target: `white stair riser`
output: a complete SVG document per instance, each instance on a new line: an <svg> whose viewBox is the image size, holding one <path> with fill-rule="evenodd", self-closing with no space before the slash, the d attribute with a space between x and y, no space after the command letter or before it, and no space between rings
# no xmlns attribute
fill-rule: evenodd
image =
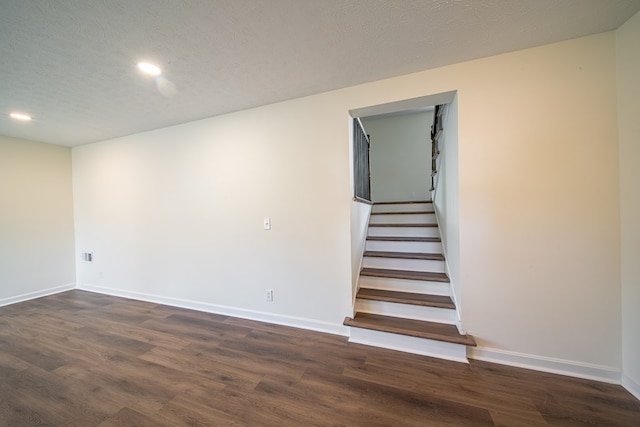
<svg viewBox="0 0 640 427"><path fill-rule="evenodd" d="M455 309L450 309L433 307L429 307L380 301L361 299L356 299L355 312L361 312L410 319L450 324L456 325L456 313Z"/></svg>
<svg viewBox="0 0 640 427"><path fill-rule="evenodd" d="M387 290L436 295L451 296L450 292L450 284L448 283L412 280L366 276L360 276L358 284L360 288L365 288Z"/></svg>
<svg viewBox="0 0 640 427"><path fill-rule="evenodd" d="M422 271L442 273L446 272L444 261L423 260L415 259L382 258L378 257L372 257L364 256L362 267L380 268L385 269L405 270L416 271Z"/></svg>
<svg viewBox="0 0 640 427"><path fill-rule="evenodd" d="M435 214L400 214L396 215L390 214L388 215L371 215L370 220L370 224L382 224L386 223L397 224L424 223L436 223L436 219Z"/></svg>
<svg viewBox="0 0 640 427"><path fill-rule="evenodd" d="M434 211L433 203L412 203L410 204L398 204L376 205L372 206L372 212L402 212L425 211Z"/></svg>
<svg viewBox="0 0 640 427"><path fill-rule="evenodd" d="M351 327L349 341L351 342L396 350L433 357L445 359L464 363L468 363L466 346L460 344L456 344L414 337L382 332L360 328Z"/></svg>
<svg viewBox="0 0 640 427"><path fill-rule="evenodd" d="M409 242L387 241L368 240L365 245L365 250L370 251L402 252L434 253L442 253L442 246L441 242Z"/></svg>
<svg viewBox="0 0 640 427"><path fill-rule="evenodd" d="M382 227L370 226L368 230L368 236L409 237L440 237L439 232L437 227Z"/></svg>

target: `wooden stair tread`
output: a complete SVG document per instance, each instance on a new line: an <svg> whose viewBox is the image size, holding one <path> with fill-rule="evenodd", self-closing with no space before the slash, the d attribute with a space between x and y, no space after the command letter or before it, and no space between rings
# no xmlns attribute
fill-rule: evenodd
<svg viewBox="0 0 640 427"><path fill-rule="evenodd" d="M438 237L417 237L395 236L367 236L366 240L379 241L388 241L411 242L441 242L441 239Z"/></svg>
<svg viewBox="0 0 640 427"><path fill-rule="evenodd" d="M449 277L444 273L442 273L419 271L385 269L373 268L367 267L362 269L360 274L363 276L367 276L387 278L391 278L440 282L449 283Z"/></svg>
<svg viewBox="0 0 640 427"><path fill-rule="evenodd" d="M435 214L435 211L392 211L390 212L371 212L371 215L407 215L426 214Z"/></svg>
<svg viewBox="0 0 640 427"><path fill-rule="evenodd" d="M407 319L359 312L352 318L346 317L343 324L346 326L356 327L416 337L472 346L477 346L472 336L464 334L460 334L454 325L432 322Z"/></svg>
<svg viewBox="0 0 640 427"><path fill-rule="evenodd" d="M455 309L455 304L449 296L436 295L394 291L388 290L365 288L360 288L355 298L396 303L451 309Z"/></svg>
<svg viewBox="0 0 640 427"><path fill-rule="evenodd" d="M370 222L369 227L435 227L439 226L435 223L412 223L414 224L406 223L371 223Z"/></svg>
<svg viewBox="0 0 640 427"><path fill-rule="evenodd" d="M374 205L382 205L401 204L417 204L432 203L432 201L430 200L426 200L424 201L393 201L377 202L373 202Z"/></svg>
<svg viewBox="0 0 640 427"><path fill-rule="evenodd" d="M410 259L427 260L444 261L445 259L443 255L438 253L428 253L406 252L399 252L377 251L365 251L363 256L368 257L388 258L401 259Z"/></svg>

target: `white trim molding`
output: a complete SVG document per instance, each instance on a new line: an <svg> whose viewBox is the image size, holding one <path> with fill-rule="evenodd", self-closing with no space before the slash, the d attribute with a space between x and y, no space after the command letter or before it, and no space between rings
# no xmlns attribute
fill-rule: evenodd
<svg viewBox="0 0 640 427"><path fill-rule="evenodd" d="M310 319L245 309L226 306L171 297L136 292L88 284L78 284L76 289L97 293L166 305L176 307L211 313L219 314L252 320L287 326L317 331L336 335L349 336L349 329L345 326Z"/></svg>
<svg viewBox="0 0 640 427"><path fill-rule="evenodd" d="M465 345L427 339L384 332L360 328L352 327L350 335L349 342L399 351L454 361L462 363L468 363Z"/></svg>
<svg viewBox="0 0 640 427"><path fill-rule="evenodd" d="M435 189L431 195L431 201L436 219L437 226L439 235L441 239L442 248L442 252L445 259L445 263L446 273L450 280L449 283L449 294L453 301L455 306L456 318L456 326L460 334L466 334L462 320L461 304L460 299L456 294L452 277L449 266L448 257L446 250L446 245L443 239L444 234L442 232L440 218L435 201Z"/></svg>
<svg viewBox="0 0 640 427"><path fill-rule="evenodd" d="M622 378L621 385L628 391L636 398L640 401L640 383L636 381L632 378L627 375L622 374Z"/></svg>
<svg viewBox="0 0 640 427"><path fill-rule="evenodd" d="M75 283L70 284L62 285L46 289L23 294L6 298L0 299L0 307L12 304L14 304L55 294L75 289L76 287Z"/></svg>
<svg viewBox="0 0 640 427"><path fill-rule="evenodd" d="M474 359L522 368L546 372L614 384L620 384L621 376L621 371L617 368L562 359L548 357L480 347L468 349L468 357Z"/></svg>

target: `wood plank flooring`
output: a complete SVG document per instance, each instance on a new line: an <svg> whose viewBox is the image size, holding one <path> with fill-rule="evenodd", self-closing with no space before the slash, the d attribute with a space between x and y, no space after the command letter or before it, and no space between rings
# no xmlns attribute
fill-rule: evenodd
<svg viewBox="0 0 640 427"><path fill-rule="evenodd" d="M421 210L419 211L399 211L377 212L371 212L371 215L406 215L427 214L435 214L434 210L428 211Z"/></svg>
<svg viewBox="0 0 640 427"><path fill-rule="evenodd" d="M475 361L468 365L349 343L344 337L78 291L73 291L0 308L0 426L178 426L183 425L252 426L482 426L579 425L640 426L640 402L618 386Z"/></svg>
<svg viewBox="0 0 640 427"><path fill-rule="evenodd" d="M348 326L357 327L396 334L466 345L471 346L477 346L473 337L465 334L461 335L455 325L449 324L389 316L371 313L361 312L357 312L353 318L346 317L343 323Z"/></svg>
<svg viewBox="0 0 640 427"><path fill-rule="evenodd" d="M403 242L441 242L441 239L438 237L417 237L411 236L407 237L401 236L367 236L365 240L376 241L380 241Z"/></svg>
<svg viewBox="0 0 640 427"><path fill-rule="evenodd" d="M440 261L444 261L444 257L442 254L434 253L427 253L405 252L374 251L365 251L364 254L365 257L380 257L385 258L408 259L433 260Z"/></svg>

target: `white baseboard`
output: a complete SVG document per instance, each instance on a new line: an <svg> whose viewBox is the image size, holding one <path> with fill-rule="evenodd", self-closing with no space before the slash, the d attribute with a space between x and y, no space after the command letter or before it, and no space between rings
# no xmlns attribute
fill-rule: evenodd
<svg viewBox="0 0 640 427"><path fill-rule="evenodd" d="M517 367L563 375L609 383L614 384L620 384L621 376L621 371L616 368L567 360L507 351L495 349L478 347L469 349L468 357L474 359Z"/></svg>
<svg viewBox="0 0 640 427"><path fill-rule="evenodd" d="M640 400L640 383L628 376L623 374L621 383L623 387L639 400Z"/></svg>
<svg viewBox="0 0 640 427"><path fill-rule="evenodd" d="M76 285L72 283L42 290L32 292L6 298L0 299L0 307L39 298L50 295L67 291L75 289Z"/></svg>
<svg viewBox="0 0 640 427"><path fill-rule="evenodd" d="M88 284L78 284L77 289L98 293L155 303L159 304L224 315L293 327L328 333L336 335L348 336L350 330L346 327L341 325L309 319L232 307L165 296L142 293Z"/></svg>

